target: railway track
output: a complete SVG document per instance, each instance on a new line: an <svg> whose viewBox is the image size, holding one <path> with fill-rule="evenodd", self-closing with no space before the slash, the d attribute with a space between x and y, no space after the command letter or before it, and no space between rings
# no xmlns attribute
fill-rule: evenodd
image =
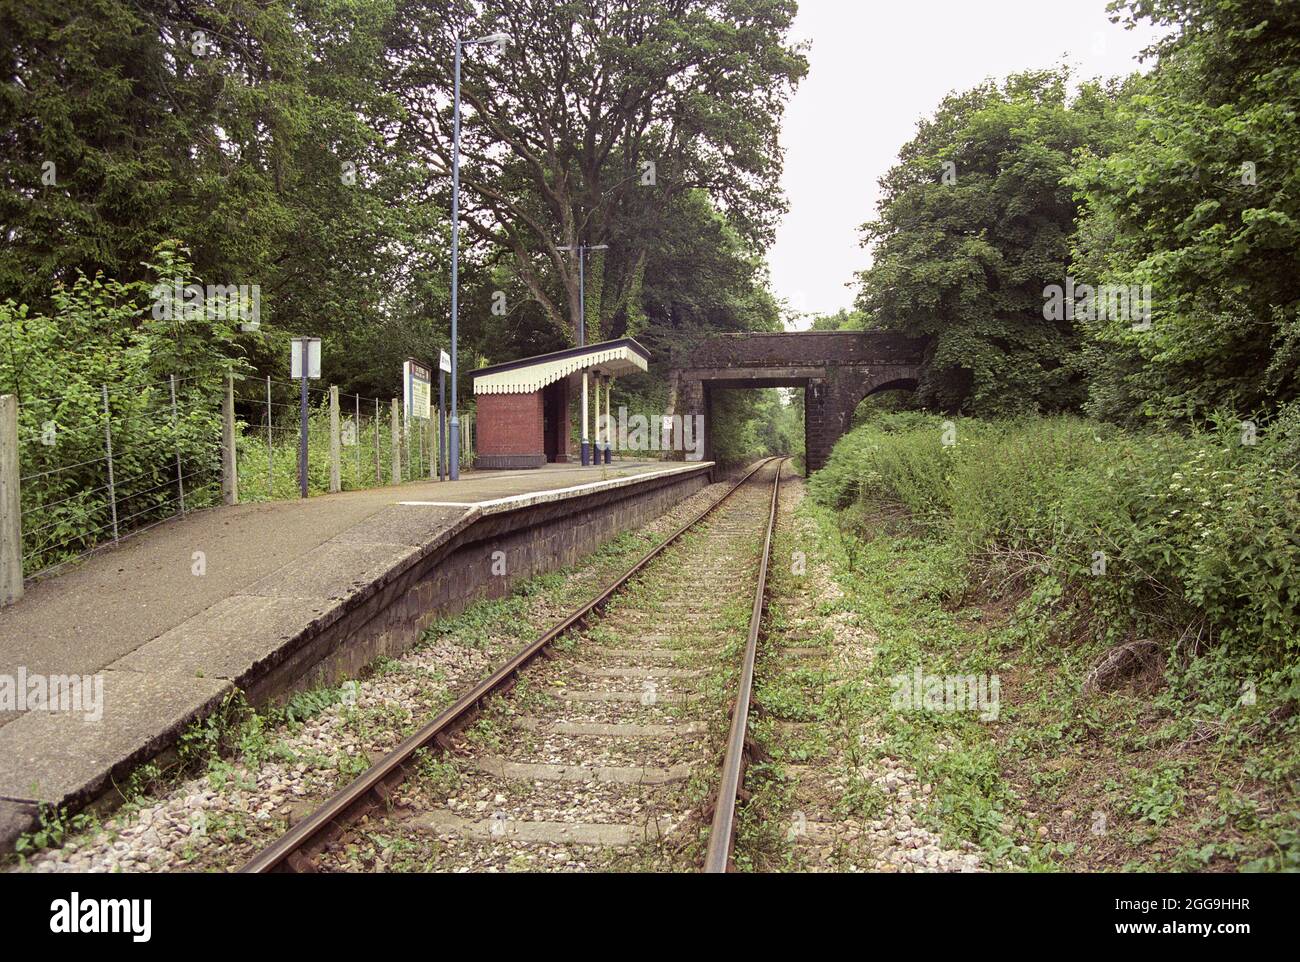
<svg viewBox="0 0 1300 962"><path fill-rule="evenodd" d="M432 844L437 869L491 869L506 849L526 868L620 867L698 868L707 825L706 872L725 872L730 864L737 800L743 781L750 700L784 457L759 462L717 501L686 522L593 598L545 632L246 864L243 873L346 870L348 850L367 838L381 838L391 845Z"/></svg>

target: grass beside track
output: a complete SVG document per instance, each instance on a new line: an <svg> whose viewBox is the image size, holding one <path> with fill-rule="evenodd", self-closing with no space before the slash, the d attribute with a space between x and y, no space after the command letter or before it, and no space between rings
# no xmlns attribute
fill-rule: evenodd
<svg viewBox="0 0 1300 962"><path fill-rule="evenodd" d="M1280 520L1297 510L1289 435L1280 431L1245 450L1230 430L1182 438L1137 438L1071 419L985 425L908 415L850 433L811 487L821 503L806 505L855 617L878 636L867 692L893 752L906 759L936 792L931 818L950 837L974 841L998 864L1029 869L1267 871L1300 869L1300 740L1291 595L1289 530ZM997 711L947 710L943 682L949 678L999 680ZM904 704L899 690L919 669L925 686L938 679L935 699ZM949 427L957 444L941 443Z"/></svg>

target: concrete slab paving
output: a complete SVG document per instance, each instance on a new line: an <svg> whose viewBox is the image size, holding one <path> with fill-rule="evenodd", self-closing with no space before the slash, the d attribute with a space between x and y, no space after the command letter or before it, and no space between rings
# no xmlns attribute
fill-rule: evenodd
<svg viewBox="0 0 1300 962"><path fill-rule="evenodd" d="M319 546L312 552L249 586L247 593L258 596L284 598L305 598L341 601L365 589L401 563L419 552L411 545L352 543L331 540Z"/></svg>
<svg viewBox="0 0 1300 962"><path fill-rule="evenodd" d="M239 686L281 645L326 618L337 605L331 602L307 598L285 598L238 595L221 601L206 611L112 663L110 669L177 674L186 676L225 679Z"/></svg>
<svg viewBox="0 0 1300 962"><path fill-rule="evenodd" d="M356 526L409 500L477 502L597 480L602 476L651 473L672 466L658 461L628 461L605 468L553 465L530 472L465 472L457 482L418 482L298 500L222 507L195 512L95 554L55 576L30 582L20 603L0 609L0 674L14 675L19 667L44 674L89 673L108 665L224 599L240 593L332 539L377 541L370 530L351 532ZM447 509L409 508L381 523L404 531L391 542L411 545L421 523L431 531L457 514ZM202 552L203 575L195 575L196 552ZM0 713L0 727L14 720L14 713ZM394 518L411 517L408 528Z"/></svg>
<svg viewBox="0 0 1300 962"><path fill-rule="evenodd" d="M339 534L332 540L343 543L364 543L424 546L436 537L439 532L449 528L470 510L464 507L440 508L403 505L398 504L387 508L357 525Z"/></svg>
<svg viewBox="0 0 1300 962"><path fill-rule="evenodd" d="M0 796L9 800L57 803L87 800L107 786L111 777L123 774L132 763L145 760L172 741L183 728L234 688L223 679L189 678L171 674L103 670L102 707L98 720L93 720L84 712L29 711L0 730Z"/></svg>

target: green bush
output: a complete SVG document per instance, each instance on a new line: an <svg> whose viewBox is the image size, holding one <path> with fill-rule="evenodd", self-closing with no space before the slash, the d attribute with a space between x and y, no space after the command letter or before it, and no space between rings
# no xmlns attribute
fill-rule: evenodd
<svg viewBox="0 0 1300 962"><path fill-rule="evenodd" d="M265 408L260 401L244 400L245 415L253 421L237 421L237 451L241 501L250 502L299 498L298 460L300 423L297 410L284 407L281 401L272 422L268 450ZM344 492L391 484L392 434L388 402L381 405L378 423L373 413L373 401L363 403L359 425L352 427L356 417L352 399L344 395L340 400L340 482ZM308 489L310 495L328 493L330 476L330 422L327 396L313 396L309 402L308 429ZM428 480L436 452L436 439L432 451L425 422L414 420L402 429L402 481ZM473 450L461 450L462 469L473 464ZM246 400L251 393L246 387L236 393ZM256 380L247 383L257 389L262 383ZM350 433L356 444L345 443Z"/></svg>
<svg viewBox="0 0 1300 962"><path fill-rule="evenodd" d="M847 434L810 486L816 500L831 507L897 505L951 546L970 581L991 574L1047 579L1088 598L1096 631L1114 641L1137 637L1163 639L1231 661L1238 678L1255 677L1285 700L1299 695L1296 652L1300 642L1300 479L1295 471L1300 450L1300 409L1293 407L1253 435L1239 422L1225 418L1186 435L1141 435L1073 417L986 422L908 414L887 416Z"/></svg>
<svg viewBox="0 0 1300 962"><path fill-rule="evenodd" d="M113 468L119 530L128 531L174 513L178 508L177 461L179 457L189 507L219 500L219 392L226 370L240 371L233 321L160 320L152 316L150 281L123 283L98 275L55 290L50 314L36 314L10 300L0 303L0 392L18 397L24 568L28 574L75 556L112 537L112 508L108 493L105 422L112 428ZM158 265L150 265L157 281L191 282L189 267L177 245L167 244L157 250ZM173 425L170 377L177 378L177 418ZM108 388L108 417L104 409L104 386Z"/></svg>

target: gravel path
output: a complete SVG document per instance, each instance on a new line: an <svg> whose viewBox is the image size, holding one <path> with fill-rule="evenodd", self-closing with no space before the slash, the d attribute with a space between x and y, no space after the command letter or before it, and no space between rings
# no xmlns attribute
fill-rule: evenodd
<svg viewBox="0 0 1300 962"><path fill-rule="evenodd" d="M757 699L766 722L759 725L774 765L757 768L747 785L764 798L754 805L748 824L749 858L755 867L819 871L980 871L983 859L973 846L950 848L923 824L933 786L922 784L907 764L882 752L882 740L870 721L848 707L833 712L828 706L853 702L836 698L865 676L872 659L872 635L857 624L818 549L816 526L796 513L807 487L801 477L783 479L773 563L770 626L759 661ZM871 806L855 805L845 800L871 798Z"/></svg>

